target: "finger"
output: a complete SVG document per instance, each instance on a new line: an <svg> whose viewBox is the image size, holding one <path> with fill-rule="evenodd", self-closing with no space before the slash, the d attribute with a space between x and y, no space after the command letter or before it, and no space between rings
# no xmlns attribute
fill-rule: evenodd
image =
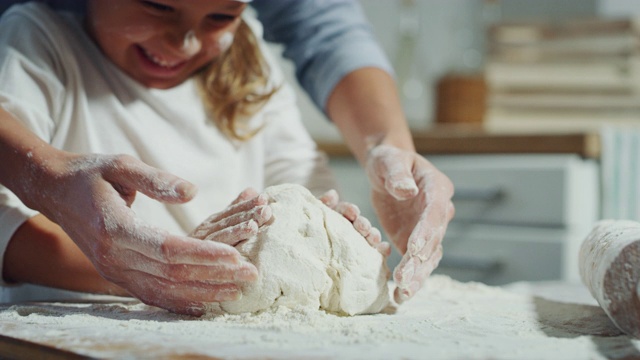
<svg viewBox="0 0 640 360"><path fill-rule="evenodd" d="M246 240L257 235L259 228L258 224L255 221L251 220L250 221L220 230L207 236L205 240L218 242L226 244L231 246L235 246L242 241Z"/></svg>
<svg viewBox="0 0 640 360"><path fill-rule="evenodd" d="M447 207L448 211L434 211L434 209L442 208L437 205L433 206L429 205L422 214L418 222L412 232L407 243L408 252L413 255L419 256L423 259L434 251L441 244L450 219L450 210L454 207L450 201Z"/></svg>
<svg viewBox="0 0 640 360"><path fill-rule="evenodd" d="M403 288L407 287L414 275L417 265L418 259L410 256L404 255L400 262L396 267L394 271L393 276L394 281L399 288Z"/></svg>
<svg viewBox="0 0 640 360"><path fill-rule="evenodd" d="M402 288L397 287L394 291L394 299L397 304L401 304L406 301L413 297L417 291L421 288L421 284L416 282L412 282L408 287Z"/></svg>
<svg viewBox="0 0 640 360"><path fill-rule="evenodd" d="M390 256L391 252L391 245L387 242L382 242L374 246L374 247L379 253L385 257L386 257Z"/></svg>
<svg viewBox="0 0 640 360"><path fill-rule="evenodd" d="M255 189L251 188L246 188L248 189L243 190L238 196L230 205L234 205L256 197L259 195L257 191Z"/></svg>
<svg viewBox="0 0 640 360"><path fill-rule="evenodd" d="M166 310L172 313L191 316L198 317L205 315L206 311L206 307L204 303L200 302L187 301L183 300L173 300L165 299L161 300L155 299L149 300L145 300L139 299L144 303L151 306L155 306Z"/></svg>
<svg viewBox="0 0 640 360"><path fill-rule="evenodd" d="M238 300L241 296L240 288L234 284L206 284L194 282L182 283L174 283L169 281L144 274L136 274L133 270L129 275L135 278L143 278L137 285L136 290L131 291L132 295L149 305L161 307L177 313L190 314L199 313L204 311L204 307L203 303L230 301Z"/></svg>
<svg viewBox="0 0 640 360"><path fill-rule="evenodd" d="M385 178L384 185L386 190L396 199L401 201L410 199L414 197L418 194L419 190L411 172L407 169L401 168L399 166L394 171L390 171Z"/></svg>
<svg viewBox="0 0 640 360"><path fill-rule="evenodd" d="M437 266L442 256L442 248L440 245L431 255L427 260L422 260L416 257L405 256L401 262L396 268L393 275L397 286L394 295L396 302L400 303L410 298L419 290L426 279L433 271Z"/></svg>
<svg viewBox="0 0 640 360"><path fill-rule="evenodd" d="M139 160L127 155L118 155L109 159L102 168L104 178L111 182L142 193L154 199L165 202L172 203L182 203L191 200L195 195L197 191L197 187L191 183L170 173L157 169L146 164Z"/></svg>
<svg viewBox="0 0 640 360"><path fill-rule="evenodd" d="M331 189L321 196L320 196L319 200L325 204L327 206L332 209L335 209L336 206L339 202L339 196L336 190L332 189Z"/></svg>
<svg viewBox="0 0 640 360"><path fill-rule="evenodd" d="M240 287L234 283L212 284L201 282L175 282L134 270L130 270L127 274L132 284L136 284L137 293L133 293L133 295L144 301L155 301L174 300L196 302L210 302L233 301L241 297Z"/></svg>
<svg viewBox="0 0 640 360"><path fill-rule="evenodd" d="M203 241L189 238L175 237L169 237L161 246L160 252L161 256L159 260L165 262L175 264L184 264L207 265L216 264L220 262L224 262L234 264L240 260L241 256L237 250L227 244L209 241Z"/></svg>
<svg viewBox="0 0 640 360"><path fill-rule="evenodd" d="M360 215L360 211L358 207L354 204L346 202L341 202L336 205L336 206L334 210L341 214L351 222L354 222L359 215Z"/></svg>
<svg viewBox="0 0 640 360"><path fill-rule="evenodd" d="M211 283L229 283L253 281L257 279L258 273L257 269L251 264L245 261L241 261L236 264L223 263L207 265L168 264L159 262L149 258L142 254L132 251L127 251L121 254L119 260L121 264L125 264L129 269L134 270L164 279L175 282L197 281Z"/></svg>
<svg viewBox="0 0 640 360"><path fill-rule="evenodd" d="M272 215L272 210L270 206L267 205L254 208L248 211L234 214L229 217L221 219L215 223L203 224L198 227L194 233L193 236L197 238L206 238L211 234L227 228L235 226L239 224L248 222L252 220L256 223L258 227L261 226L271 219Z"/></svg>
<svg viewBox="0 0 640 360"><path fill-rule="evenodd" d="M385 190L395 198L400 201L409 199L414 197L418 194L419 190L413 175L413 164L416 156L419 155L388 146L380 147L378 154L380 158L380 164L377 170L378 175L382 178Z"/></svg>
<svg viewBox="0 0 640 360"><path fill-rule="evenodd" d="M362 216L357 216L353 223L354 228L359 232L362 236L367 237L370 233L372 229L372 226L370 222L366 217Z"/></svg>
<svg viewBox="0 0 640 360"><path fill-rule="evenodd" d="M373 246L378 244L382 241L382 236L379 230L371 225L368 219L362 216L358 216L353 223L355 229L367 240L369 244Z"/></svg>
<svg viewBox="0 0 640 360"><path fill-rule="evenodd" d="M370 232L367 236L366 238L369 244L375 247L375 246L379 245L382 241L382 236L380 232L377 228L372 227Z"/></svg>
<svg viewBox="0 0 640 360"><path fill-rule="evenodd" d="M228 218L236 214L248 212L256 208L268 205L268 198L264 193L246 200L241 201L230 206L220 212L216 213L212 215L203 222L203 224L211 224L221 221L223 219ZM207 225L200 225L205 226Z"/></svg>

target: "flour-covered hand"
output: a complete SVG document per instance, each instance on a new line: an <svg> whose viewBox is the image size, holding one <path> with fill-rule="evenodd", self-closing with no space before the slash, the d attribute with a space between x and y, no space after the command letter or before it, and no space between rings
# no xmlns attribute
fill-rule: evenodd
<svg viewBox="0 0 640 360"><path fill-rule="evenodd" d="M182 203L190 200L196 193L195 186L175 176L151 167L132 157L124 155L79 155L55 150L46 160L46 164L34 165L28 184L30 189L18 190L17 195L29 206L39 211L62 227L89 259L104 278L118 285L147 304L164 308L177 313L200 315L204 310L204 303L237 299L240 295L238 282L254 280L258 275L254 266L241 260L239 253L229 245L174 235L145 223L139 219L130 207L138 191L156 200L168 203Z"/></svg>
<svg viewBox="0 0 640 360"><path fill-rule="evenodd" d="M362 216L358 207L354 204L347 202L340 202L338 193L334 190L330 190L318 198L330 208L341 214L352 223L355 229L367 240L369 244L381 253L385 257L389 256L391 251L390 244L382 241L381 233L377 228L373 227L371 223L366 217Z"/></svg>
<svg viewBox="0 0 640 360"><path fill-rule="evenodd" d="M401 261L394 271L393 276L397 286L394 296L396 301L400 303L412 297L422 286L425 280L437 266L442 256L442 241L448 225L454 214L454 207L451 199L453 195L453 185L449 179L428 161L417 153L386 145L378 145L369 151L366 166L366 170L372 184L372 199L374 208L383 228L403 256Z"/></svg>
<svg viewBox="0 0 640 360"><path fill-rule="evenodd" d="M222 211L212 215L191 232L190 236L196 238L206 240L210 240L227 244L233 246L256 235L260 227L264 226L272 217L272 213L267 197L263 194L258 194L254 189L248 188L241 193L227 208Z"/></svg>

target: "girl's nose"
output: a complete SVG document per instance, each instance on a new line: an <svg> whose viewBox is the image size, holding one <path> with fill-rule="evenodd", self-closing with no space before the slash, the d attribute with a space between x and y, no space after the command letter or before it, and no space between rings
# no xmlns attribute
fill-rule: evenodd
<svg viewBox="0 0 640 360"><path fill-rule="evenodd" d="M181 46L180 50L187 56L193 56L201 50L202 44L198 38L193 30L189 30L189 31L185 33Z"/></svg>

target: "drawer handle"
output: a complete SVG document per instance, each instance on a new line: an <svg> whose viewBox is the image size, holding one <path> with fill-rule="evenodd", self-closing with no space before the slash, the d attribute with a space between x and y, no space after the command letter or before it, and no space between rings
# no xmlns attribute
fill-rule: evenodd
<svg viewBox="0 0 640 360"><path fill-rule="evenodd" d="M448 268L452 268L466 270L483 272L486 275L498 273L502 270L504 263L497 259L477 259L460 256L448 256L444 255L439 264L439 267Z"/></svg>
<svg viewBox="0 0 640 360"><path fill-rule="evenodd" d="M455 201L482 201L489 202L498 201L502 199L506 196L506 192L502 188L498 187L492 188L456 188L452 200Z"/></svg>

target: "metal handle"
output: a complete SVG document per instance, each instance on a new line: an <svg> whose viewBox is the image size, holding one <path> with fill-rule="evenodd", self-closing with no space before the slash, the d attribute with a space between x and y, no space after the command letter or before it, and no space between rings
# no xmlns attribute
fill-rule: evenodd
<svg viewBox="0 0 640 360"><path fill-rule="evenodd" d="M452 201L482 201L489 202L498 201L502 199L506 196L506 192L501 187L483 188L460 188L456 187L454 195Z"/></svg>
<svg viewBox="0 0 640 360"><path fill-rule="evenodd" d="M445 268L451 268L474 271L478 271L482 272L486 275L488 275L500 272L504 265L502 261L498 259L478 259L469 257L445 255L441 260L438 267Z"/></svg>

